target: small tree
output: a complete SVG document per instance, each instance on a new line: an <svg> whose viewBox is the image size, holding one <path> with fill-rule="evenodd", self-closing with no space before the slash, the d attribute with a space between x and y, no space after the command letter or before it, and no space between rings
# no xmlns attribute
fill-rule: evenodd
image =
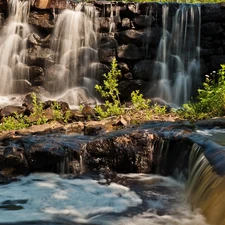
<svg viewBox="0 0 225 225"><path fill-rule="evenodd" d="M96 109L97 113L101 116L99 117L105 117L122 114L124 111L124 107L122 107L119 96L118 83L118 77L121 76L121 72L117 67L117 62L115 58L113 58L111 65L111 69L108 73L103 75L106 79L103 82L103 86L99 85L96 85L95 88L101 95L103 98L107 99L103 105L105 107L105 111L103 110L101 106L97 106Z"/></svg>

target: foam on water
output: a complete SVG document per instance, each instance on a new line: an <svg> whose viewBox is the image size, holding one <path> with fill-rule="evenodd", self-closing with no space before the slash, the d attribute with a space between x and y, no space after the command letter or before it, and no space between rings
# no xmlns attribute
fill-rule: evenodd
<svg viewBox="0 0 225 225"><path fill-rule="evenodd" d="M184 190L183 185L170 178L158 176L138 174L124 175L119 175L119 180L126 181L126 186L114 183L107 185L102 185L96 180L90 178L72 179L64 179L55 174L47 173L43 174L33 174L27 177L23 177L20 181L5 185L0 186L0 224L22 224L26 222L31 222L45 221L60 224L68 224L73 223L84 224L100 224L109 225L116 224L120 225L125 224L134 225L144 224L148 225L167 224L206 225L204 217L199 212L191 210L185 199Z"/></svg>

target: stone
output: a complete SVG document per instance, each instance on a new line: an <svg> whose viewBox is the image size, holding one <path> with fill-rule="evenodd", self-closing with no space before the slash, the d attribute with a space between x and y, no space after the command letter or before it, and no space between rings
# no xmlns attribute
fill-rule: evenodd
<svg viewBox="0 0 225 225"><path fill-rule="evenodd" d="M46 37L42 39L39 35L35 33L31 33L28 37L28 44L33 45L31 46L38 45L42 47L46 47L49 48L50 46L50 35L49 35Z"/></svg>
<svg viewBox="0 0 225 225"><path fill-rule="evenodd" d="M28 66L38 66L43 68L47 65L49 66L54 64L56 56L56 53L49 48L43 48L39 46L35 46L37 47L30 48L23 51L22 53Z"/></svg>
<svg viewBox="0 0 225 225"><path fill-rule="evenodd" d="M29 69L29 74L30 82L31 82L33 86L43 86L45 78L44 77L45 74L43 69L42 67L34 66L30 66Z"/></svg>
<svg viewBox="0 0 225 225"><path fill-rule="evenodd" d="M133 23L136 29L147 28L145 27L150 27L154 20L155 19L151 16L147 15L139 15L133 19Z"/></svg>
<svg viewBox="0 0 225 225"><path fill-rule="evenodd" d="M133 44L129 44L127 45L122 45L117 48L118 53L118 57L119 59L130 60L139 60L141 59L141 55L139 51L137 46Z"/></svg>
<svg viewBox="0 0 225 225"><path fill-rule="evenodd" d="M103 75L108 73L110 71L109 67L102 63L94 62L95 63L90 63L88 67L87 71L85 75L86 76L92 79L94 79L100 82L104 82L102 81L106 78Z"/></svg>
<svg viewBox="0 0 225 225"><path fill-rule="evenodd" d="M16 113L18 114L22 114L24 111L25 110L24 107L11 105L8 105L4 107L0 110L0 115L1 119L3 117L12 116Z"/></svg>
<svg viewBox="0 0 225 225"><path fill-rule="evenodd" d="M29 15L28 23L32 26L40 31L41 31L42 35L46 37L47 36L51 33L54 27L54 18L53 16L50 12L41 10L42 11L31 11Z"/></svg>
<svg viewBox="0 0 225 225"><path fill-rule="evenodd" d="M217 4L202 4L201 7L201 18L202 22L209 21L224 21L225 17L225 8L222 8L221 5Z"/></svg>
<svg viewBox="0 0 225 225"><path fill-rule="evenodd" d="M217 35L223 32L224 31L220 23L213 22L210 22L202 24L201 29L201 34L204 35L210 36L215 35Z"/></svg>
<svg viewBox="0 0 225 225"><path fill-rule="evenodd" d="M67 3L67 1L65 0L35 0L34 6L39 9L50 9L55 8L62 9L66 9Z"/></svg>
<svg viewBox="0 0 225 225"><path fill-rule="evenodd" d="M120 94L120 99L123 100L130 100L132 91L139 90L141 90L145 88L146 84L144 81L140 80L124 80L120 82L119 81L118 89L120 93L124 93L121 95Z"/></svg>
<svg viewBox="0 0 225 225"><path fill-rule="evenodd" d="M127 63L123 62L118 62L118 69L121 70L122 73L125 74L130 72L129 65L128 67Z"/></svg>
<svg viewBox="0 0 225 225"><path fill-rule="evenodd" d="M158 47L159 44L163 33L163 29L161 28L155 27L151 27L153 28L149 28L143 29L143 42L147 45L153 47L151 46L155 47Z"/></svg>
<svg viewBox="0 0 225 225"><path fill-rule="evenodd" d="M134 79L138 79L146 81L148 81L152 80L154 71L155 63L154 61L150 60L142 60L135 64L134 65L132 72Z"/></svg>
<svg viewBox="0 0 225 225"><path fill-rule="evenodd" d="M129 18L123 18L122 20L122 24L121 25L123 29L130 29L131 27L131 22Z"/></svg>
<svg viewBox="0 0 225 225"><path fill-rule="evenodd" d="M115 59L116 55L116 48L101 48L100 50L99 48L98 54L100 62L103 63L110 64L112 61L114 57Z"/></svg>
<svg viewBox="0 0 225 225"><path fill-rule="evenodd" d="M98 40L98 47L99 49L106 48L111 48L109 49L117 48L118 44L116 39L112 36L111 37L108 33L107 35L103 34L101 35L100 33L100 36Z"/></svg>
<svg viewBox="0 0 225 225"><path fill-rule="evenodd" d="M119 45L126 44L124 45L130 44L134 44L138 46L140 46L144 43L142 42L143 38L143 33L135 30L124 30L126 31L116 32L115 34L115 38L119 44Z"/></svg>
<svg viewBox="0 0 225 225"><path fill-rule="evenodd" d="M211 63L211 68L209 69L213 70L217 70L220 69L220 65L223 64L224 64L225 60L225 55L213 55L210 57Z"/></svg>
<svg viewBox="0 0 225 225"><path fill-rule="evenodd" d="M96 126L96 124L92 124L88 123L90 124L84 126L84 135L88 135L93 136L99 135L99 134L102 129L102 127L100 126Z"/></svg>
<svg viewBox="0 0 225 225"><path fill-rule="evenodd" d="M22 94L29 93L31 90L32 85L31 84L28 80L24 79L21 79L17 80L13 80L13 84L12 93L15 94Z"/></svg>
<svg viewBox="0 0 225 225"><path fill-rule="evenodd" d="M90 120L92 119L97 120L96 112L95 109L94 110L91 106L87 105L84 105L81 112L84 116L86 120Z"/></svg>
<svg viewBox="0 0 225 225"><path fill-rule="evenodd" d="M99 17L99 31L104 33L104 32L108 33L110 29L110 18L108 17Z"/></svg>
<svg viewBox="0 0 225 225"><path fill-rule="evenodd" d="M58 64L55 64L46 69L45 76L45 82L44 86L46 90L52 93L59 93L64 91L69 88L70 85L73 85L69 82L71 82L72 75L70 71L62 65Z"/></svg>

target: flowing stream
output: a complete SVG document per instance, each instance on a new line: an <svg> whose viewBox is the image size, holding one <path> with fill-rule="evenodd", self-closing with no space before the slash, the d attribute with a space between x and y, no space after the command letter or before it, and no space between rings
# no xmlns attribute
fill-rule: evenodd
<svg viewBox="0 0 225 225"><path fill-rule="evenodd" d="M150 225L163 225L177 224L184 225L206 225L205 219L197 210L193 211L187 203L185 195L184 185L171 178L155 175L133 174L118 174L116 179L117 183L106 184L104 179L98 176L84 177L80 177L73 179L49 173L38 174L38 173L20 179L19 181L6 185L0 186L0 224L8 225L11 224L96 224L111 225L116 224L120 225L124 224L135 225L143 224Z"/></svg>

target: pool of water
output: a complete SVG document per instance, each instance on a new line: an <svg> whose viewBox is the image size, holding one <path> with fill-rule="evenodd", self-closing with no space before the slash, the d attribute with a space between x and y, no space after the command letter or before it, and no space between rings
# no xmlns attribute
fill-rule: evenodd
<svg viewBox="0 0 225 225"><path fill-rule="evenodd" d="M184 185L171 178L154 175L134 174L119 174L114 178L115 182L108 183L100 176L88 176L76 178L62 177L58 175L50 173L36 173L26 177L22 177L19 181L0 186L0 224L3 225L15 224L19 225L37 224L41 225L48 224L54 225L58 224L63 225L73 224L126 225L154 225L194 225L206 225L205 219L198 210L192 210L186 200Z"/></svg>

